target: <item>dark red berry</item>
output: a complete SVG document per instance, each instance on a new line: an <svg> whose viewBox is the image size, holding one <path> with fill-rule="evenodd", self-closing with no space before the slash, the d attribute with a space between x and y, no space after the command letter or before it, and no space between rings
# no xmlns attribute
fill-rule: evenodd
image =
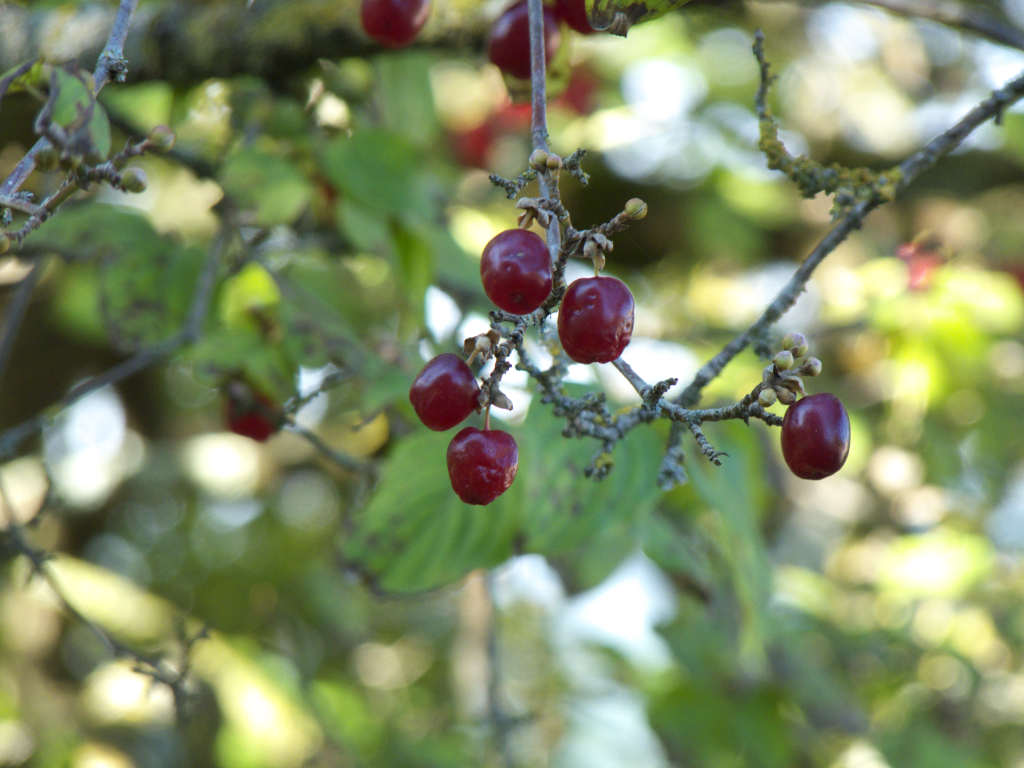
<svg viewBox="0 0 1024 768"><path fill-rule="evenodd" d="M634 322L634 299L628 287L617 278L605 276L578 279L569 286L562 302L558 317L558 330L561 343L567 355L576 362L586 363L597 362L608 362L617 359L630 341Z"/></svg>
<svg viewBox="0 0 1024 768"><path fill-rule="evenodd" d="M452 440L447 450L447 465L452 487L461 500L467 504L484 505L488 504L507 490L515 478L518 466L518 450L514 437L501 430L479 430L473 427L467 427L459 432Z"/></svg>
<svg viewBox="0 0 1024 768"><path fill-rule="evenodd" d="M844 464L850 448L850 424L848 415L842 403L832 394L820 393L805 397L790 406L785 414L781 431L781 444L785 461L794 474L805 479L820 479L836 473Z"/></svg>
<svg viewBox="0 0 1024 768"><path fill-rule="evenodd" d="M586 4L585 0L556 0L555 7L555 14L570 27L581 34L591 34L595 32L589 21L586 11Z"/></svg>
<svg viewBox="0 0 1024 768"><path fill-rule="evenodd" d="M367 34L383 46L394 48L402 47L409 44L416 36L424 25L429 15L429 0L362 0L361 9L361 19L363 28Z"/></svg>
<svg viewBox="0 0 1024 768"><path fill-rule="evenodd" d="M481 261L481 276L485 293L497 307L514 314L526 314L538 308L549 295L552 287L552 275L550 258L546 243L535 233L520 229L511 229L499 233L484 248Z"/></svg>
<svg viewBox="0 0 1024 768"><path fill-rule="evenodd" d="M491 30L488 47L489 60L505 73L523 79L529 79L531 73L527 7L525 2L519 2L507 9L495 22ZM549 63L560 43L560 31L556 16L550 9L544 8L545 63Z"/></svg>
<svg viewBox="0 0 1024 768"><path fill-rule="evenodd" d="M225 410L225 420L230 431L263 443L279 429L279 413L276 405L271 399L261 393L246 390L243 386L236 391L229 387Z"/></svg>
<svg viewBox="0 0 1024 768"><path fill-rule="evenodd" d="M409 398L420 420L430 429L441 431L451 428L465 419L478 405L479 387L469 367L462 359L451 353L444 353L430 360L415 379L410 389Z"/></svg>

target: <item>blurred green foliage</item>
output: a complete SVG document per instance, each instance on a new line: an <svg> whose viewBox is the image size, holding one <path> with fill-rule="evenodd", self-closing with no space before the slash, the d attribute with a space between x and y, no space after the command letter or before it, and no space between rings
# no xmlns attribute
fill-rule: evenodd
<svg viewBox="0 0 1024 768"><path fill-rule="evenodd" d="M515 176L528 156L528 114L471 46L433 47L298 66L283 56L276 77L133 82L104 89L87 131L102 155L164 122L179 138L172 156L141 159L151 184L141 196L98 188L74 198L24 244L32 258L50 257L1 382L0 433L55 402L80 380L177 333L185 319L208 251L223 255L202 337L168 361L50 418L41 440L0 468L9 514L24 521L46 506L27 535L57 556L54 573L71 602L111 635L181 665L176 619L212 631L191 650L189 719L177 724L169 694L115 658L6 547L0 609L0 764L87 768L521 765L896 768L1017 765L1023 761L1024 521L1024 234L1020 111L1012 111L882 210L828 258L780 329L804 330L825 368L808 386L839 395L852 415L853 451L841 474L815 484L788 475L772 427L709 422L706 437L728 456L715 468L684 434L686 484L665 492L655 482L669 433L665 423L640 426L607 457L615 468L601 483L583 476L600 446L570 439L528 382L508 377L521 468L512 489L487 508L465 507L450 491L443 454L450 435L428 432L416 420L405 393L424 360L487 328L476 260L482 245L517 216L485 171ZM1024 57L935 25L849 4L697 3L631 30L627 39L564 34L571 71L550 105L551 144L562 154L587 147L588 188L563 173L562 196L578 228L606 220L637 194L649 203L647 219L618 237L608 268L628 281L638 301L636 340L624 359L682 379L751 322L829 225L829 200L804 200L757 155L752 30L761 25L778 79L772 98L787 144L822 161L885 168L946 127L1024 63ZM368 471L340 467L291 429L262 444L225 432L225 387L238 379L299 410L297 421ZM748 350L706 389L704 405L732 402L759 382L764 361ZM569 393L606 389L612 412L626 405L610 371L580 371ZM34 138L3 126L0 175L6 176ZM75 75L61 70L60 121L90 99ZM441 2L431 24L480 23L479 9ZM5 118L42 106L20 84L4 97ZM24 267L11 259L0 266L8 302ZM43 197L60 179L37 173L26 187ZM530 348L543 359L552 335L530 331ZM224 0L223 13L244 13L244 3Z"/></svg>

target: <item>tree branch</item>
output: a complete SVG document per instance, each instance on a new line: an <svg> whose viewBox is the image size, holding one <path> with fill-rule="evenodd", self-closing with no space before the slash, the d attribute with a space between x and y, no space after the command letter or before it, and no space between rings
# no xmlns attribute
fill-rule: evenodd
<svg viewBox="0 0 1024 768"><path fill-rule="evenodd" d="M950 27L969 32L1003 45L1024 50L1024 31L1007 22L969 5L949 0L846 0L851 3L878 7L902 16L933 21ZM822 6L821 0L795 0L805 5ZM776 3L780 0L757 0L757 2L767 2ZM781 0L783 2L793 2L794 0Z"/></svg>
<svg viewBox="0 0 1024 768"><path fill-rule="evenodd" d="M131 18L135 11L138 0L121 0L118 10L115 15L107 41L99 57L94 73L94 83L93 94L95 97L112 78L122 81L127 71L127 65L123 52ZM10 174L0 185L0 199L11 199L22 186L35 167L35 158L43 149L51 146L50 140L41 137L18 163ZM0 8L0 22L5 14L15 12L9 8ZM0 61L0 69L5 69L4 63Z"/></svg>
<svg viewBox="0 0 1024 768"><path fill-rule="evenodd" d="M691 407L698 402L703 387L717 376L732 359L788 310L796 301L816 267L852 232L860 227L869 213L888 199L877 195L855 204L819 242L760 316L751 326L732 340L717 354L703 365L691 382L675 400L682 406ZM936 137L920 150L909 157L891 174L894 194L902 191L939 160L960 145L967 136L983 123L994 118L998 121L1004 109L1024 97L1024 72L985 99L948 130ZM754 47L755 53L762 64L762 83L757 104L759 117L768 116L764 101L768 73L763 53L763 35L758 31Z"/></svg>
<svg viewBox="0 0 1024 768"><path fill-rule="evenodd" d="M184 325L179 332L162 342L139 352L102 373L80 382L56 403L43 411L0 434L0 462L13 456L23 442L45 426L56 410L65 408L92 392L125 379L162 361L179 349L194 342L200 335L202 325L208 312L211 295L226 238L222 236L213 247L198 281L191 306Z"/></svg>

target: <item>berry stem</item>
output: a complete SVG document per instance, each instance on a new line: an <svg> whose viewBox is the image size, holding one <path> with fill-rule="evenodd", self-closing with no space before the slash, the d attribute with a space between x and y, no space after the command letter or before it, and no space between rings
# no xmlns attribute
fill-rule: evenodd
<svg viewBox="0 0 1024 768"><path fill-rule="evenodd" d="M546 111L546 75L543 0L527 0L529 28L531 71L531 138L533 151L540 150L546 153L549 151ZM547 246L552 263L556 265L561 247L561 229L557 217L552 216L547 227ZM559 196L556 176L547 172L538 172L539 197L558 202ZM555 268L553 289L557 293L564 289L563 270Z"/></svg>

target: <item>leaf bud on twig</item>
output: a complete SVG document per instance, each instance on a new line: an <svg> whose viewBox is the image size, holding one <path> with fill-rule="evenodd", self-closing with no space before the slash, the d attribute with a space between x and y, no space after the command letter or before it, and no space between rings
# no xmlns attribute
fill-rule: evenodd
<svg viewBox="0 0 1024 768"><path fill-rule="evenodd" d="M638 198L631 198L626 203L623 209L623 213L632 220L642 220L647 214L647 204L642 200Z"/></svg>
<svg viewBox="0 0 1024 768"><path fill-rule="evenodd" d="M530 168L539 171L546 170L549 159L549 155L542 149L537 148L533 151L529 157L528 163Z"/></svg>
<svg viewBox="0 0 1024 768"><path fill-rule="evenodd" d="M794 361L794 356L788 349L784 349L776 354L773 360L775 367L780 371L788 370L793 367Z"/></svg>

